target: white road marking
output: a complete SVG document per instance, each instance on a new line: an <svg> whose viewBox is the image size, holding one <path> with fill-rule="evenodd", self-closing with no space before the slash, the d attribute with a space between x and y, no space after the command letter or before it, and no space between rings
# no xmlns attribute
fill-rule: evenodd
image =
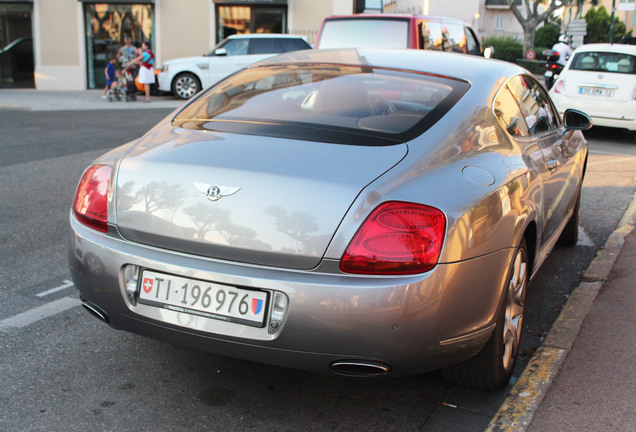
<svg viewBox="0 0 636 432"><path fill-rule="evenodd" d="M70 287L73 286L73 282L69 280L64 280L63 284L59 286L40 293L36 294L37 297L43 297L65 289Z"/></svg>
<svg viewBox="0 0 636 432"><path fill-rule="evenodd" d="M43 319L60 313L80 305L82 302L77 298L65 297L26 311L0 321L0 331L6 330L12 328L21 328L27 326Z"/></svg>
<svg viewBox="0 0 636 432"><path fill-rule="evenodd" d="M594 247L595 245L594 243L587 233L583 227L579 225L578 230L578 238L577 245L579 246L583 246Z"/></svg>

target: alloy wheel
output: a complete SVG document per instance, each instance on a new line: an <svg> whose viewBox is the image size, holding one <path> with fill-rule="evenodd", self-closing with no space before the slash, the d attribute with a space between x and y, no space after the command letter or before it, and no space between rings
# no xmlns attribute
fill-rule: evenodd
<svg viewBox="0 0 636 432"><path fill-rule="evenodd" d="M519 248L515 257L507 291L503 331L503 364L504 370L509 371L513 364L518 351L522 331L526 292L527 280L527 257L524 248Z"/></svg>

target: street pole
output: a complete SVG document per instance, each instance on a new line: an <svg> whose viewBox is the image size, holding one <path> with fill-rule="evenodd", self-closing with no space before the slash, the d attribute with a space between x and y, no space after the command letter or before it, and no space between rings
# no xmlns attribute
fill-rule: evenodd
<svg viewBox="0 0 636 432"><path fill-rule="evenodd" d="M613 31L615 12L615 6L616 0L612 0L612 10L610 22L609 39L609 43L612 44L613 40Z"/></svg>

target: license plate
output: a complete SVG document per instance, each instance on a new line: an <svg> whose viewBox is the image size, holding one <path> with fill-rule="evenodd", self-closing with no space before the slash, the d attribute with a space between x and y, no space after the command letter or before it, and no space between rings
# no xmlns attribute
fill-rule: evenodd
<svg viewBox="0 0 636 432"><path fill-rule="evenodd" d="M268 292L254 291L192 279L145 270L142 274L139 293L139 303L145 304L174 311L230 322L256 327L263 327L268 301Z"/></svg>
<svg viewBox="0 0 636 432"><path fill-rule="evenodd" d="M579 87L579 94L584 95L596 96L607 97L614 97L615 89L598 88L592 87Z"/></svg>

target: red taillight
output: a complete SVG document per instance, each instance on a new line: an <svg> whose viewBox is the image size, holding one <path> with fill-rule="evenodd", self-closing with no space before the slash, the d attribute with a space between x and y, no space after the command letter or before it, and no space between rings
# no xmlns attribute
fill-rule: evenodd
<svg viewBox="0 0 636 432"><path fill-rule="evenodd" d="M75 216L81 223L101 232L108 232L107 221L107 210L108 192L111 173L111 167L107 165L94 165L87 169L79 183L75 196L73 204L73 212Z"/></svg>
<svg viewBox="0 0 636 432"><path fill-rule="evenodd" d="M375 209L362 225L349 245L341 260L340 269L345 273L395 275L420 273L430 270L436 266L442 248L446 225L445 215L438 209L423 205L396 201L384 203Z"/></svg>
<svg viewBox="0 0 636 432"><path fill-rule="evenodd" d="M564 93L565 91L565 84L564 80L558 80L556 84L555 85L555 90L554 88L555 93Z"/></svg>

